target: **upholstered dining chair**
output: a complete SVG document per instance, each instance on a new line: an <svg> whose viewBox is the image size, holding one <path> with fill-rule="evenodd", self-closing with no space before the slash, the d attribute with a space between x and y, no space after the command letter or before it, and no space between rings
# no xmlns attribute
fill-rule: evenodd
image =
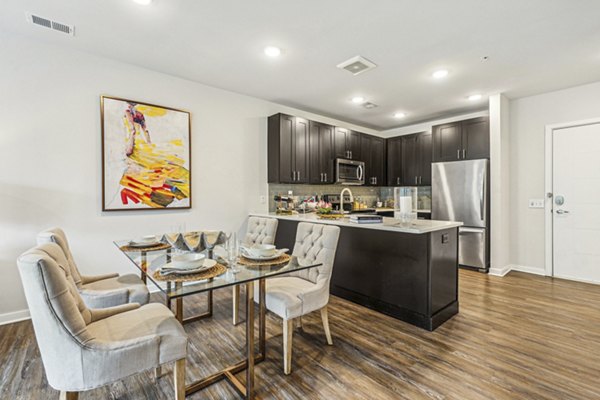
<svg viewBox="0 0 600 400"><path fill-rule="evenodd" d="M79 270L71 252L67 238L63 230L59 228L54 228L42 232L37 235L37 244L51 243L55 243L59 245L63 251L68 261L68 265L70 272L83 300L88 307L93 308L100 308L111 307L123 304L132 303L147 304L149 300L149 292L147 287L137 275L131 274L121 275L114 273L94 276L82 275Z"/></svg>
<svg viewBox="0 0 600 400"><path fill-rule="evenodd" d="M328 344L333 345L328 319L329 286L340 232L340 228L335 226L302 222L298 224L293 254L298 258L298 262L322 263L322 266L288 274L284 276L271 278L266 281L266 308L283 319L283 348L284 374L291 374L292 345L294 321L314 311L320 310L323 326ZM255 293L255 301L259 301L258 293Z"/></svg>
<svg viewBox="0 0 600 400"><path fill-rule="evenodd" d="M17 261L37 341L48 382L54 388L61 391L61 399L77 399L79 392L96 388L146 370L157 369L164 364L175 362L174 372L175 398L181 400L185 397L184 375L187 350L187 336L181 325L167 308L161 304L155 303L142 306L132 303L109 308L91 309L85 305L73 281L67 259L59 246L49 242L27 251Z"/></svg>
<svg viewBox="0 0 600 400"><path fill-rule="evenodd" d="M248 218L246 234L242 242L244 246L252 247L253 245L264 244L274 245L278 224L278 220L274 218L269 218L252 216ZM239 321L239 310L240 288L239 284L238 285L233 286L233 324L236 325Z"/></svg>

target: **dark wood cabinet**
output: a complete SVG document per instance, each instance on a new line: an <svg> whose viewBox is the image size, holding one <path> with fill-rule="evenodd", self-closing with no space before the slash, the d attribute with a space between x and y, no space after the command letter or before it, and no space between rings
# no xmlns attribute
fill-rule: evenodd
<svg viewBox="0 0 600 400"><path fill-rule="evenodd" d="M424 132L402 136L402 149L403 153L402 162L402 184L408 186L431 186L432 139L430 133Z"/></svg>
<svg viewBox="0 0 600 400"><path fill-rule="evenodd" d="M334 136L334 152L335 158L339 158L359 160L360 158L361 134L362 133L339 127L335 127Z"/></svg>
<svg viewBox="0 0 600 400"><path fill-rule="evenodd" d="M389 186L431 186L432 139L431 134L427 132L412 134L391 138L387 140L387 168L388 178L387 182Z"/></svg>
<svg viewBox="0 0 600 400"><path fill-rule="evenodd" d="M431 186L432 160L432 154L433 150L432 145L432 134L428 132L424 132L417 135L417 145L420 159L419 162L419 181L418 185L423 186Z"/></svg>
<svg viewBox="0 0 600 400"><path fill-rule="evenodd" d="M322 183L333 183L334 177L334 153L333 149L334 135L334 128L333 126L312 121L310 121L309 128L309 183L321 184Z"/></svg>
<svg viewBox="0 0 600 400"><path fill-rule="evenodd" d="M402 184L402 137L395 137L387 140L387 182L388 186L398 186Z"/></svg>
<svg viewBox="0 0 600 400"><path fill-rule="evenodd" d="M419 179L420 162L417 141L417 135L412 135L402 136L402 178L401 183L406 186L413 186L418 185Z"/></svg>
<svg viewBox="0 0 600 400"><path fill-rule="evenodd" d="M489 117L479 117L476 118L439 125L433 127L433 162L438 162L489 158Z"/></svg>
<svg viewBox="0 0 600 400"><path fill-rule="evenodd" d="M486 158L490 158L490 150L489 117L482 117L480 118L470 119L462 122L462 136L464 153L462 158L469 160Z"/></svg>
<svg viewBox="0 0 600 400"><path fill-rule="evenodd" d="M365 163L365 185L372 186L382 186L386 184L385 177L385 139L365 134L361 134L360 139L360 150L361 158Z"/></svg>
<svg viewBox="0 0 600 400"><path fill-rule="evenodd" d="M293 183L309 183L309 121L305 119L283 114L276 114L268 118L268 182Z"/></svg>

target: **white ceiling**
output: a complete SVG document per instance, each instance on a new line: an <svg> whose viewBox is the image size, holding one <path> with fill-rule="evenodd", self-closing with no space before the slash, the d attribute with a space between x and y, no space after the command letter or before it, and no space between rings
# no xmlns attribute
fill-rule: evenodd
<svg viewBox="0 0 600 400"><path fill-rule="evenodd" d="M600 0L371 0L211 0L156 0L147 8L127 0L3 0L0 6L0 29L59 44L207 84L381 130L486 107L486 95L502 92L514 98L600 80ZM28 24L25 20L26 11L76 26L76 37L71 37ZM336 68L338 63L359 54L378 64L376 69L357 76ZM348 101L356 94L380 106L368 111ZM268 59L261 50L267 45L280 46L284 52L280 59ZM451 72L446 79L438 81L431 78L431 72L444 67ZM469 102L465 96L480 92L485 96L480 102ZM398 121L391 116L396 111L407 112L407 118ZM489 56L489 61L482 63L481 56Z"/></svg>

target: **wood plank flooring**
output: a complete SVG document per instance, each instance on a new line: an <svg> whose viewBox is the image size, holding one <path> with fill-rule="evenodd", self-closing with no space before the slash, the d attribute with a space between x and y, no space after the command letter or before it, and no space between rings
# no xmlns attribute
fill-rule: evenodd
<svg viewBox="0 0 600 400"><path fill-rule="evenodd" d="M460 271L460 313L434 332L428 332L338 298L331 299L329 316L334 344L327 347L318 311L303 319L303 330L294 332L293 371L289 377L282 372L282 322L271 314L267 320L267 360L256 368L257 399L600 399L600 286L554 279L514 272L503 278L466 271ZM31 324L27 321L0 327L0 399L57 399L59 394L47 385ZM215 316L209 320L199 321L186 326L190 339L187 380L198 379L242 358L244 343L244 325L231 327L231 289L215 292ZM152 372L143 373L105 387L82 393L79 399L172 399L173 395L171 368L162 368L167 374L155 382ZM189 397L191 399L237 399L236 393L225 381ZM204 295L186 300L186 312L202 312L204 305ZM155 293L152 300L161 302L161 297Z"/></svg>

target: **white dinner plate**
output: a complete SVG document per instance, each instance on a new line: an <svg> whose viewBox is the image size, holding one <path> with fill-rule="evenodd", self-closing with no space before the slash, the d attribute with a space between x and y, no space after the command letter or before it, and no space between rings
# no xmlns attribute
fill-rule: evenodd
<svg viewBox="0 0 600 400"><path fill-rule="evenodd" d="M248 254L243 254L243 257L250 260L255 261L268 261L273 260L279 257L285 253L285 251L279 250L276 253L270 256L255 256Z"/></svg>
<svg viewBox="0 0 600 400"><path fill-rule="evenodd" d="M205 259L203 265L200 267L192 269L180 268L176 268L179 270L175 273L171 273L174 275L184 275L200 273L201 272L211 268L215 266L217 263L215 260L211 259ZM170 269L168 268L174 268L171 263L167 264L162 268Z"/></svg>

